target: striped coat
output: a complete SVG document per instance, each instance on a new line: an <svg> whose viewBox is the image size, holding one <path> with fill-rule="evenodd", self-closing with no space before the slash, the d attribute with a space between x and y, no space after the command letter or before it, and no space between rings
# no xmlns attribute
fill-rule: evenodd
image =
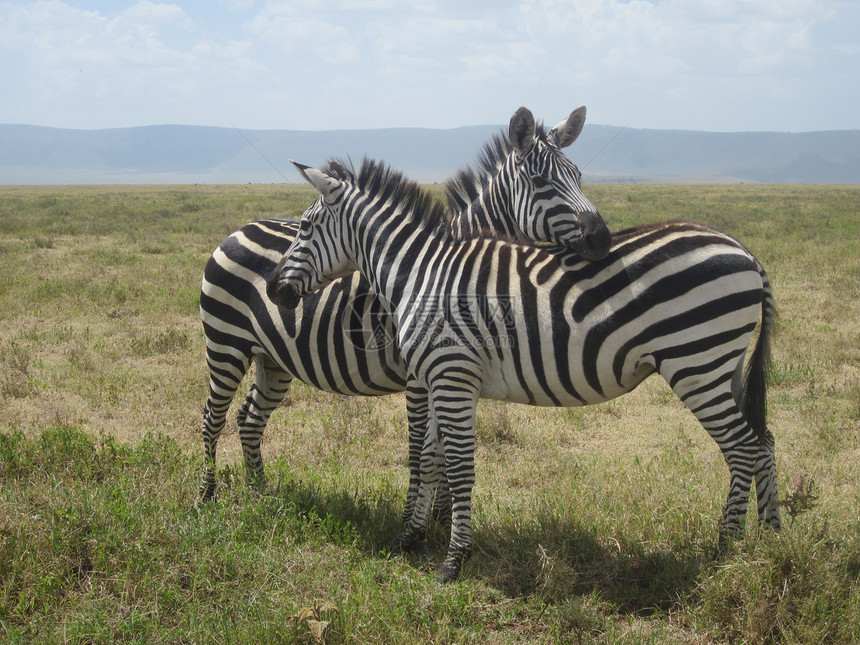
<svg viewBox="0 0 860 645"><path fill-rule="evenodd" d="M449 225L443 208L416 185L382 165L367 161L356 171L335 161L322 170L300 167L306 179L320 191L323 199L304 214L300 234L270 280L269 295L287 309L331 279L359 269L391 313L408 371L427 391L430 422L421 463L421 487L407 527L395 544L407 549L424 536L432 490L442 472L446 472L454 504L449 552L440 569L441 581L456 579L464 559L471 554L471 494L474 483L475 408L480 397L537 405L572 406L599 403L629 392L653 372L660 374L718 444L730 469L730 488L722 523L722 535L741 530L753 477L756 481L760 521L779 527L773 438L765 425L765 390L775 306L768 278L758 261L737 240L707 227L688 223L669 223L616 233L607 256L592 263L569 251L540 249L497 238L467 235ZM744 379L744 359L759 319L762 327Z"/></svg>
<svg viewBox="0 0 860 645"><path fill-rule="evenodd" d="M249 224L236 231L215 250L205 268L200 303L210 378L203 423L205 462L200 494L203 499L213 498L216 489L215 466L217 444L232 400L252 362L256 365L254 383L238 413L239 433L247 472L251 481L263 485L261 442L269 417L283 401L294 378L331 393L373 396L407 390L411 445L410 454L411 480L409 500L405 514L408 518L418 485L420 452L427 420L426 394L407 382L406 366L394 341L394 329L383 305L371 291L369 283L356 274L337 280L320 293L307 297L295 311L280 310L265 296L266 281L298 232L298 221L265 220ZM521 240L551 241L566 245L588 257L600 257L608 252L609 233L595 206L582 194L579 171L560 150L574 143L585 122L584 106L547 132L524 107L511 117L507 135L497 135L485 146L477 168L463 170L448 184L448 197L456 207L450 214L450 226L473 232L490 229Z"/></svg>

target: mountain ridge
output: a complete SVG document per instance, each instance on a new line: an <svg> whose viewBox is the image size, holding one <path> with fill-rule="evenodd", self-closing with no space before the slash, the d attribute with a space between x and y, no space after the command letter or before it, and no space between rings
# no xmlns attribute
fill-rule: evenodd
<svg viewBox="0 0 860 645"><path fill-rule="evenodd" d="M0 184L264 183L301 182L288 159L315 166L332 157L349 157L357 161L365 156L385 161L423 184L445 180L458 169L475 162L485 142L504 127L499 125L464 126L452 129L403 128L313 131L293 130L244 130L212 126L156 125L94 130L79 130L30 125L0 124ZM718 132L642 129L587 124L578 140L564 152L583 170L584 181L677 182L860 183L860 130L800 132Z"/></svg>

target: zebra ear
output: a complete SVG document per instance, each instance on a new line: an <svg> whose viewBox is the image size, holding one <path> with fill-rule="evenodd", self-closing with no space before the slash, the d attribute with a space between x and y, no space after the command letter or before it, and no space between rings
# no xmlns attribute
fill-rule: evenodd
<svg viewBox="0 0 860 645"><path fill-rule="evenodd" d="M529 153L534 145L535 141L534 137L535 131L535 120L533 115L529 109L525 107L520 107L511 118L509 126L509 138L518 156L523 157Z"/></svg>
<svg viewBox="0 0 860 645"><path fill-rule="evenodd" d="M340 181L317 169L289 160L298 170L304 179L313 186L325 197L330 196L340 185Z"/></svg>
<svg viewBox="0 0 860 645"><path fill-rule="evenodd" d="M549 141L553 142L559 149L564 148L572 144L579 136L583 128L586 117L586 106L581 106L572 112L567 119L562 121L552 129L548 136Z"/></svg>

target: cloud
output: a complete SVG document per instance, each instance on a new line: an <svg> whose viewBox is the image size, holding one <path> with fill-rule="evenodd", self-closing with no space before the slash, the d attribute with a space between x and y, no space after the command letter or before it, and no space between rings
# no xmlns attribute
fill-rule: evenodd
<svg viewBox="0 0 860 645"><path fill-rule="evenodd" d="M802 0L771 2L739 0L698 0L666 0L658 4L639 0L624 3L613 0L580 0L573 2L544 0L523 2L519 8L524 38L543 43L549 51L568 51L572 59L600 74L609 73L614 76L646 75L650 77L665 77L685 72L707 75L728 75L739 72L765 72L783 63L809 54L810 46L807 34L810 27L822 19L821 1Z"/></svg>
<svg viewBox="0 0 860 645"><path fill-rule="evenodd" d="M360 60L360 52L348 28L336 24L286 12L283 13L269 13L255 17L248 27L249 32L258 39L279 51L293 55L301 55L303 59L309 54L320 62L329 65L339 65L352 63Z"/></svg>
<svg viewBox="0 0 860 645"><path fill-rule="evenodd" d="M218 0L218 4L225 7L231 11L245 11L251 9L254 5L256 0Z"/></svg>
<svg viewBox="0 0 860 645"><path fill-rule="evenodd" d="M195 119L193 106L204 95L214 99L227 82L241 83L262 73L262 67L253 60L251 47L238 41L217 42L177 5L141 0L110 18L95 12L83 11L58 0L0 7L0 56L14 59L15 65L7 71L16 90L1 120L56 124L74 127L109 127L175 121L180 113L187 119ZM69 112L58 117L58 109ZM197 113L205 121L208 115Z"/></svg>
<svg viewBox="0 0 860 645"><path fill-rule="evenodd" d="M594 121L638 126L724 129L773 127L783 129L819 113L853 124L857 92L849 87L858 66L857 3L828 0L433 0L418 3L399 0L223 0L205 5L141 0L125 7L112 5L111 13L82 10L71 0L0 3L0 80L8 91L0 108L0 121L34 122L73 127L97 127L172 122L314 129L416 125L439 127L506 122L513 109L524 103L553 121L585 102ZM826 105L815 105L811 96L830 96Z"/></svg>
<svg viewBox="0 0 860 645"><path fill-rule="evenodd" d="M762 110L755 127L775 122L772 109L802 90L803 80L814 74L822 50L814 37L815 29L833 18L833 3L817 0L664 0L659 2L603 0L525 0L518 4L518 37L542 48L530 65L540 77L540 83L554 83L560 93L584 95L603 121L655 127L706 127L731 130L755 109ZM554 67L550 61L566 61Z"/></svg>
<svg viewBox="0 0 860 645"><path fill-rule="evenodd" d="M148 24L159 25L168 23L176 27L185 28L193 28L194 23L178 5L169 3L157 3L150 0L139 0L137 3L126 9L120 14L123 20L132 21L139 26Z"/></svg>

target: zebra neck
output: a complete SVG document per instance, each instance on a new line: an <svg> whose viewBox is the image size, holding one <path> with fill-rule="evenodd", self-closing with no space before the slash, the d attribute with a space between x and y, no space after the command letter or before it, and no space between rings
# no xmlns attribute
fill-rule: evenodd
<svg viewBox="0 0 860 645"><path fill-rule="evenodd" d="M501 206L506 203L498 199L486 190L465 209L460 214L459 221L463 237L477 237L488 232L509 237L515 237L511 221L502 215L511 212L511 207Z"/></svg>
<svg viewBox="0 0 860 645"><path fill-rule="evenodd" d="M389 314L396 315L413 295L417 285L422 284L431 270L434 260L455 241L430 227L421 225L402 214L391 217L377 216L373 225L364 229L369 234L356 237L352 252L357 269L371 284L374 291Z"/></svg>
<svg viewBox="0 0 860 645"><path fill-rule="evenodd" d="M471 185L460 184L460 195L469 195L472 199L462 209L459 214L459 220L464 236L475 237L487 232L515 239L522 237L517 234L518 226L516 222L516 201L511 193L511 178L516 170L509 167L511 163L507 161L481 183L476 176L462 176L461 181L465 182L471 180Z"/></svg>

